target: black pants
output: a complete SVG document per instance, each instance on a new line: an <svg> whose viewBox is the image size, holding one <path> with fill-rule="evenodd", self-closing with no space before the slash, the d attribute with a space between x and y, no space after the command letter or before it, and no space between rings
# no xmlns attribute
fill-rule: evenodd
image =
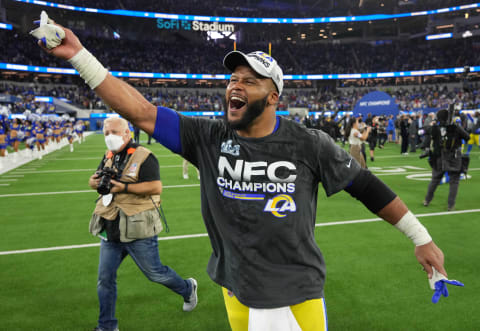
<svg viewBox="0 0 480 331"><path fill-rule="evenodd" d="M402 135L401 151L402 155L403 153L407 153L409 141L408 139L408 135Z"/></svg>
<svg viewBox="0 0 480 331"><path fill-rule="evenodd" d="M455 205L456 198L458 190L460 177L460 172L453 172L449 171L448 173L450 178L449 183L448 208L453 208ZM433 199L434 193L442 178L446 171L440 171L432 168L432 178L429 184L427 194L425 200L428 204Z"/></svg>
<svg viewBox="0 0 480 331"><path fill-rule="evenodd" d="M385 134L381 133L380 135L379 133L378 140L379 146L384 146L384 145L386 142L388 138L387 134Z"/></svg>
<svg viewBox="0 0 480 331"><path fill-rule="evenodd" d="M409 135L410 152L415 153L416 151L416 136L414 135Z"/></svg>

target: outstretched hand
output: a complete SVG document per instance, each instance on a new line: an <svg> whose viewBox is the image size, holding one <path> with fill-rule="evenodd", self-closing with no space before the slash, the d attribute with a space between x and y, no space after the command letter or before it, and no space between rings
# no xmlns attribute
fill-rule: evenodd
<svg viewBox="0 0 480 331"><path fill-rule="evenodd" d="M433 241L429 243L421 246L416 246L415 250L415 254L420 264L422 265L428 276L430 287L434 292L431 301L436 304L440 299L442 295L447 298L448 294L447 284L458 286L464 286L464 284L455 280L449 280L447 277L447 273L444 268L444 256L442 251L437 247Z"/></svg>

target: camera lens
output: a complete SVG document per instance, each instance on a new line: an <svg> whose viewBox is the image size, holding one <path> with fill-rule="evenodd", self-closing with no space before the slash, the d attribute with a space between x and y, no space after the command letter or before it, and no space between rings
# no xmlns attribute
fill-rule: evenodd
<svg viewBox="0 0 480 331"><path fill-rule="evenodd" d="M111 178L107 176L103 176L101 179L99 184L97 188L97 192L100 194L105 195L109 193L110 193L111 187Z"/></svg>

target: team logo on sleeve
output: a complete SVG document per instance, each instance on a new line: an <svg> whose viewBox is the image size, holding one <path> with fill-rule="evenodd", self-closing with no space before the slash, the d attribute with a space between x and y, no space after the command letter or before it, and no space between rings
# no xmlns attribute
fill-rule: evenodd
<svg viewBox="0 0 480 331"><path fill-rule="evenodd" d="M274 197L268 200L263 211L267 212L271 212L275 217L279 218L283 218L287 216L285 212L296 212L296 206L295 202L291 196L286 194L282 194Z"/></svg>

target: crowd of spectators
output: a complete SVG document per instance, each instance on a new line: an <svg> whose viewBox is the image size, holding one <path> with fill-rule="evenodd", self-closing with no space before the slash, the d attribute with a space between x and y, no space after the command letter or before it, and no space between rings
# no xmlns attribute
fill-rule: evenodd
<svg viewBox="0 0 480 331"><path fill-rule="evenodd" d="M435 85L391 88L384 90L394 98L400 110L406 112L414 112L429 109L436 109L447 108L450 103L461 104L463 109L475 109L480 108L480 87L477 83L467 90L459 85L452 87L445 85ZM351 111L359 100L366 94L377 89L374 88L338 88L334 90L325 87L318 89L285 89L279 100L278 110L287 110L293 108L303 108L312 111ZM16 84L5 82L0 84L0 94L9 94L18 97L21 101L14 105L13 112L22 112L26 109L35 109L34 96L49 96L68 99L71 103L80 108L89 109L99 109L108 110L105 104L85 85L55 85L29 84ZM139 87L140 91L148 100L156 105L168 107L181 111L220 111L224 109L224 89L199 89L157 88Z"/></svg>
<svg viewBox="0 0 480 331"><path fill-rule="evenodd" d="M480 62L480 53L475 51L478 41L474 38L467 40L450 40L447 45L443 43L407 42L394 42L390 44L374 46L360 43L350 44L284 45L280 47L273 47L272 54L277 60L286 74L325 74L382 72L433 69L473 65ZM183 41L168 43L159 41L117 40L88 37L82 39L82 43L105 65L112 71L122 71L174 73L198 73L223 74L227 72L222 65L223 58L227 52L233 49L233 45L220 46L209 42L199 44ZM32 37L5 30L0 32L0 48L5 51L0 52L0 61L20 64L44 66L69 67L68 63L48 55L38 47ZM257 50L259 46L238 45L239 49L246 52Z"/></svg>

